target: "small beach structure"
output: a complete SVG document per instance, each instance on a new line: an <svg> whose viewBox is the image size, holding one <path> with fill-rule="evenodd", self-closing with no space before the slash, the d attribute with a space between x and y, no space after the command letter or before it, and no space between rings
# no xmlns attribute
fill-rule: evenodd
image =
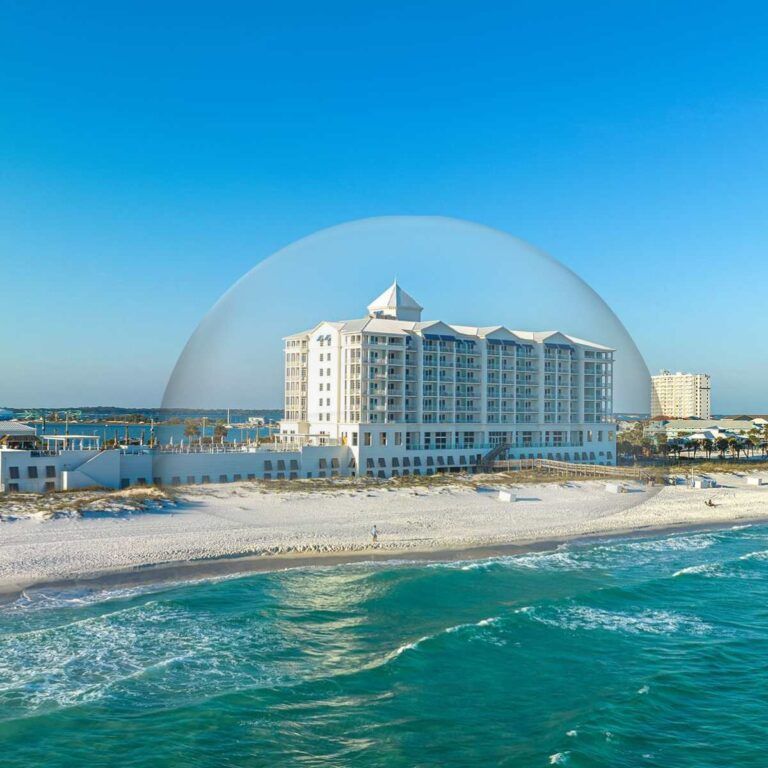
<svg viewBox="0 0 768 768"><path fill-rule="evenodd" d="M610 493L625 493L626 489L624 485L619 483L606 483L605 490Z"/></svg>
<svg viewBox="0 0 768 768"><path fill-rule="evenodd" d="M514 492L507 490L500 490L497 497L499 501L507 503L516 502L518 496Z"/></svg>
<svg viewBox="0 0 768 768"><path fill-rule="evenodd" d="M756 486L764 486L768 485L767 481L762 477L747 477L747 485Z"/></svg>
<svg viewBox="0 0 768 768"><path fill-rule="evenodd" d="M714 480L707 478L695 478L692 482L692 487L696 489L710 489L716 487L716 483Z"/></svg>

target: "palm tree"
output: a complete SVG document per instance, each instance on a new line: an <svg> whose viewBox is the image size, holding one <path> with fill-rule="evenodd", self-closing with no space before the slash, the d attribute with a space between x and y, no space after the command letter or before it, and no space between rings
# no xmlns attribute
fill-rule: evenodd
<svg viewBox="0 0 768 768"><path fill-rule="evenodd" d="M741 448L741 442L739 438L733 437L727 438L727 442L732 454L734 454L738 460Z"/></svg>
<svg viewBox="0 0 768 768"><path fill-rule="evenodd" d="M197 423L190 419L185 422L184 435L191 438L194 437L198 437L200 434L200 429Z"/></svg>
<svg viewBox="0 0 768 768"><path fill-rule="evenodd" d="M693 459L695 459L697 451L702 447L702 441L697 438L693 438L688 441L688 446L693 452Z"/></svg>
<svg viewBox="0 0 768 768"><path fill-rule="evenodd" d="M720 452L720 458L723 459L725 458L725 454L729 447L728 439L723 437L716 438L715 445L716 449Z"/></svg>
<svg viewBox="0 0 768 768"><path fill-rule="evenodd" d="M667 445L669 452L675 454L677 459L680 460L680 455L683 449L683 439L679 438L676 439L668 440Z"/></svg>
<svg viewBox="0 0 768 768"><path fill-rule="evenodd" d="M228 433L228 429L223 421L219 421L214 425L213 438L214 442L219 441L222 445Z"/></svg>
<svg viewBox="0 0 768 768"><path fill-rule="evenodd" d="M744 441L744 450L754 456L754 452L760 443L759 430L754 426L746 435Z"/></svg>
<svg viewBox="0 0 768 768"><path fill-rule="evenodd" d="M702 446L706 454L708 461L711 457L711 454L715 446L713 440L709 438L705 438L702 442Z"/></svg>

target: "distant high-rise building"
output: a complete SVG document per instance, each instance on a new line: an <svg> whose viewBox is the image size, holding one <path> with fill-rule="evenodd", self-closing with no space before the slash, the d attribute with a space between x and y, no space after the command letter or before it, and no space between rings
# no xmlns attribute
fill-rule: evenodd
<svg viewBox="0 0 768 768"><path fill-rule="evenodd" d="M711 418L710 379L709 374L691 373L671 373L665 370L656 375L651 377L652 386L651 403L651 417L688 418L699 418L706 419Z"/></svg>

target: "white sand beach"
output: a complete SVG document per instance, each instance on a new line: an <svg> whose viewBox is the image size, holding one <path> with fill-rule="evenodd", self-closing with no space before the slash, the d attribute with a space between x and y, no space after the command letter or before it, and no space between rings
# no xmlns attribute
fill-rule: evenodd
<svg viewBox="0 0 768 768"><path fill-rule="evenodd" d="M608 493L604 481L578 481L517 486L497 481L476 488L451 485L432 487L392 488L385 484L322 491L272 491L247 483L182 488L175 503L137 511L111 503L104 510L48 519L33 515L0 523L0 588L7 593L34 584L65 581L152 566L254 555L276 567L290 565L297 556L320 560L324 557L364 559L368 555L406 555L468 551L475 548L562 541L573 537L768 519L768 487L749 486L744 475L726 474L717 476L719 488L695 491L683 485L648 488L627 483L628 493ZM517 493L517 502L506 503L497 499L500 487ZM375 523L379 532L378 546L373 548L369 529ZM710 497L717 506L708 507L705 503Z"/></svg>

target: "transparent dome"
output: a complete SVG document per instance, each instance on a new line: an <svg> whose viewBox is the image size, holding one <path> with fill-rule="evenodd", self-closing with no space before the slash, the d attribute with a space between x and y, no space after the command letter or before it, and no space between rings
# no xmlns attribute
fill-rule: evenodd
<svg viewBox="0 0 768 768"><path fill-rule="evenodd" d="M402 216L359 220L326 229L291 244L261 262L230 288L205 316L179 356L161 403L166 408L282 408L283 399L283 337L311 328L324 320L337 321L365 317L369 303L396 280L424 308L421 319L476 326L503 325L513 330L558 331L615 349L614 404L615 412L646 412L650 398L650 377L643 357L621 322L600 296L572 271L546 253L506 233L471 222L442 217Z"/></svg>

